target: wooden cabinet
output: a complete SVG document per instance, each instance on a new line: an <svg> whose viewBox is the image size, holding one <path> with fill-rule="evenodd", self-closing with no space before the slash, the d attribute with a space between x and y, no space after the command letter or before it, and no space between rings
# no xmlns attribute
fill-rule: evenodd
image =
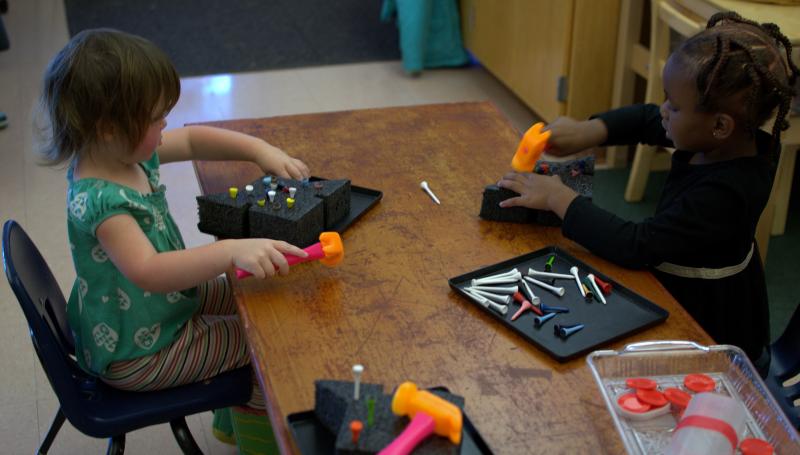
<svg viewBox="0 0 800 455"><path fill-rule="evenodd" d="M460 0L463 36L466 48L492 73L543 119L550 121L561 114L583 119L590 114L610 109L620 0Z"/></svg>

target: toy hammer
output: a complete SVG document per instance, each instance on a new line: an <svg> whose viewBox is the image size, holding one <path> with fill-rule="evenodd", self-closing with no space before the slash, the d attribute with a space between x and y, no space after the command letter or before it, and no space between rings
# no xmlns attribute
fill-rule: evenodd
<svg viewBox="0 0 800 455"><path fill-rule="evenodd" d="M323 264L331 267L336 265L343 259L344 251L343 244L339 233L335 232L323 232L319 237L320 242L314 244L303 249L309 254L304 258L288 254L283 255L286 257L289 266L304 262L318 260ZM236 269L237 278L242 279L253 275L242 269Z"/></svg>
<svg viewBox="0 0 800 455"><path fill-rule="evenodd" d="M530 127L524 135L512 160L511 164L513 169L518 172L532 172L536 163L541 156L543 152L551 133L550 131L541 132L545 123L539 122Z"/></svg>
<svg viewBox="0 0 800 455"><path fill-rule="evenodd" d="M463 417L460 408L449 402L425 390L419 390L413 382L405 382L399 386L392 399L392 412L397 415L408 415L412 418L411 422L399 436L391 443L380 451L378 455L406 455L411 453L417 445L432 433L442 436L448 437L453 444L460 444L461 440Z"/></svg>

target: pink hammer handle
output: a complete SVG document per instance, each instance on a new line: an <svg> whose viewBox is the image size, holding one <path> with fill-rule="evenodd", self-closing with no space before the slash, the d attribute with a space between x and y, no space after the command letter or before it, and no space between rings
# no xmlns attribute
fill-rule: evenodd
<svg viewBox="0 0 800 455"><path fill-rule="evenodd" d="M429 414L419 411L415 416L410 423L396 439L386 447L379 452L378 455L407 455L411 453L417 445L433 433L435 428L435 421Z"/></svg>
<svg viewBox="0 0 800 455"><path fill-rule="evenodd" d="M325 258L325 254L323 250L320 241L304 249L304 251L308 253L308 256L304 258L288 254L284 254L284 256L287 260L289 266L304 262L322 259ZM252 274L242 269L236 268L236 276L240 279L252 276Z"/></svg>

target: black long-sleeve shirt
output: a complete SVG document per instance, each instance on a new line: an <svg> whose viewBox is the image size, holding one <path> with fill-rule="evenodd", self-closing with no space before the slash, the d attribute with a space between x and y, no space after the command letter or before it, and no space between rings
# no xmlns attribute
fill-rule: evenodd
<svg viewBox="0 0 800 455"><path fill-rule="evenodd" d="M577 197L566 210L562 229L565 236L579 243L597 255L620 265L631 268L649 268L666 288L718 343L736 345L742 348L752 360L758 359L769 342L769 319L766 285L762 264L754 240L756 225L768 199L774 175L770 157L772 136L758 130L756 138L758 155L708 164L689 164L692 152L677 150L672 157L672 166L654 216L637 223L624 220L594 205L586 197ZM640 143L672 147L672 142L666 137L657 105L633 105L597 115L608 127L608 146ZM663 263L689 267L717 269L741 264L752 250L752 257L744 270L723 279L686 278L654 269Z"/></svg>

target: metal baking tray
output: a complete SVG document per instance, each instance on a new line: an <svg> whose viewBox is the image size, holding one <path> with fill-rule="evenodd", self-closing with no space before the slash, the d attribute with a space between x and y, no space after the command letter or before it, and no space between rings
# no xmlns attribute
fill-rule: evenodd
<svg viewBox="0 0 800 455"><path fill-rule="evenodd" d="M661 388L676 387L688 392L683 385L685 375L693 373L703 373L715 379L717 385L714 392L734 398L743 404L747 412L745 433L740 438L756 437L768 441L778 454L800 453L800 437L777 403L745 354L740 348L728 345L703 346L691 341L654 341L631 344L620 351L608 350L595 351L587 356L587 362L626 449L631 455L661 453L669 444L677 419L675 415L668 414L649 420L630 420L618 414L614 403L620 395L630 392L625 383L626 378L645 377L655 380Z"/></svg>
<svg viewBox="0 0 800 455"><path fill-rule="evenodd" d="M599 346L640 331L664 321L670 315L667 311L623 286L611 278L570 255L558 247L552 246L480 269L449 279L449 283L452 289L512 330L560 362L564 362L589 352ZM565 288L566 293L562 298L534 285L529 284L542 303L551 306L563 306L569 308L570 312L558 315L539 328L534 328L533 319L536 315L529 311L525 312L515 322L510 319L520 306L516 301L510 304L507 315L502 315L475 302L463 289L469 286L472 279L504 272L516 267L525 275L529 268L542 271L549 255L556 255L551 271L568 275L570 267L577 266L581 277L590 273L613 285L613 292L604 298L608 301L605 305L597 301L588 304L580 293L574 280L558 279L556 284ZM564 340L556 336L553 331L554 324L565 324L584 323L585 328Z"/></svg>

